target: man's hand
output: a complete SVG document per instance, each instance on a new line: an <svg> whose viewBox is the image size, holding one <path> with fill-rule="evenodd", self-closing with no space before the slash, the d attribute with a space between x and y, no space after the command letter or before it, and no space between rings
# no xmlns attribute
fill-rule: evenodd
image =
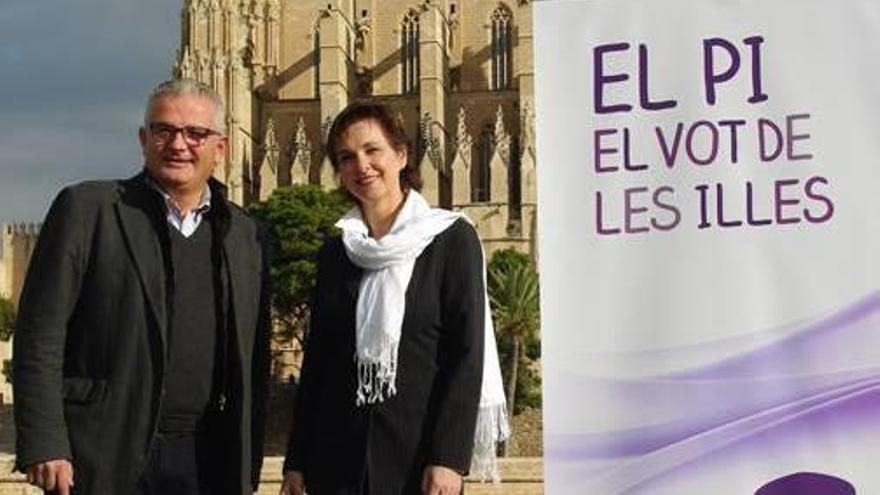
<svg viewBox="0 0 880 495"><path fill-rule="evenodd" d="M422 491L423 495L459 495L462 488L462 476L457 472L451 469L440 466L429 465L425 468L422 485Z"/></svg>
<svg viewBox="0 0 880 495"><path fill-rule="evenodd" d="M70 495L70 488L74 485L73 478L73 468L71 463L65 459L58 459L32 464L26 468L27 482L46 491L57 491L58 495Z"/></svg>
<svg viewBox="0 0 880 495"><path fill-rule="evenodd" d="M305 495L304 480L303 473L300 471L285 471L282 486L279 495Z"/></svg>

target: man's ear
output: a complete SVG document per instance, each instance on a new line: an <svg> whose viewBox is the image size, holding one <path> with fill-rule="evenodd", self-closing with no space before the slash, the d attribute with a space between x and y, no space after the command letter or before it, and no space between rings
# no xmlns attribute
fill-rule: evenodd
<svg viewBox="0 0 880 495"><path fill-rule="evenodd" d="M222 136L218 141L215 147L215 165L225 159L226 151L228 144L228 136Z"/></svg>

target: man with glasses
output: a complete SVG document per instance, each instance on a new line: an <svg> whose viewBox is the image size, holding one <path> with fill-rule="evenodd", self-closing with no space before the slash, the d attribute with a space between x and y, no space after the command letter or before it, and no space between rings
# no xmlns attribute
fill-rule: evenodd
<svg viewBox="0 0 880 495"><path fill-rule="evenodd" d="M267 265L260 231L241 209L226 200L224 187L211 176L215 165L225 159L224 110L219 96L207 86L189 79L162 82L150 95L139 136L144 159L143 172L127 180L86 182L62 190L45 219L22 293L14 345L14 377L17 469L26 473L29 483L55 493L168 495L245 494L256 490L262 458L262 434L269 364Z"/></svg>

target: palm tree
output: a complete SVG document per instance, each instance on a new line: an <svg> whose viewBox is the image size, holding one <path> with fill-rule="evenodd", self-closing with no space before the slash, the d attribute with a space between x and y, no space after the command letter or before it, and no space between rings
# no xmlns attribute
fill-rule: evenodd
<svg viewBox="0 0 880 495"><path fill-rule="evenodd" d="M526 255L510 250L497 252L488 268L488 289L491 308L496 332L506 336L511 344L511 350L506 367L508 371L505 387L508 404L508 419L512 420L516 398L516 388L518 377L518 368L525 342L535 337L540 325L539 292L539 280L531 259Z"/></svg>

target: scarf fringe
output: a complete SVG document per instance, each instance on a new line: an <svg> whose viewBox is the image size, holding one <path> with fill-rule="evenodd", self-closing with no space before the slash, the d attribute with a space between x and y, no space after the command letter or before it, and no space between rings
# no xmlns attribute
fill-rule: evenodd
<svg viewBox="0 0 880 495"><path fill-rule="evenodd" d="M490 481L496 484L500 482L496 452L497 444L507 439L510 435L506 404L502 403L489 406L481 406L478 412L474 443L474 450L472 460L470 476L483 482Z"/></svg>
<svg viewBox="0 0 880 495"><path fill-rule="evenodd" d="M356 396L356 405L360 406L382 402L392 396L396 395L397 354L395 349L389 359L378 362L364 362L358 361L357 365L358 371L358 386Z"/></svg>

